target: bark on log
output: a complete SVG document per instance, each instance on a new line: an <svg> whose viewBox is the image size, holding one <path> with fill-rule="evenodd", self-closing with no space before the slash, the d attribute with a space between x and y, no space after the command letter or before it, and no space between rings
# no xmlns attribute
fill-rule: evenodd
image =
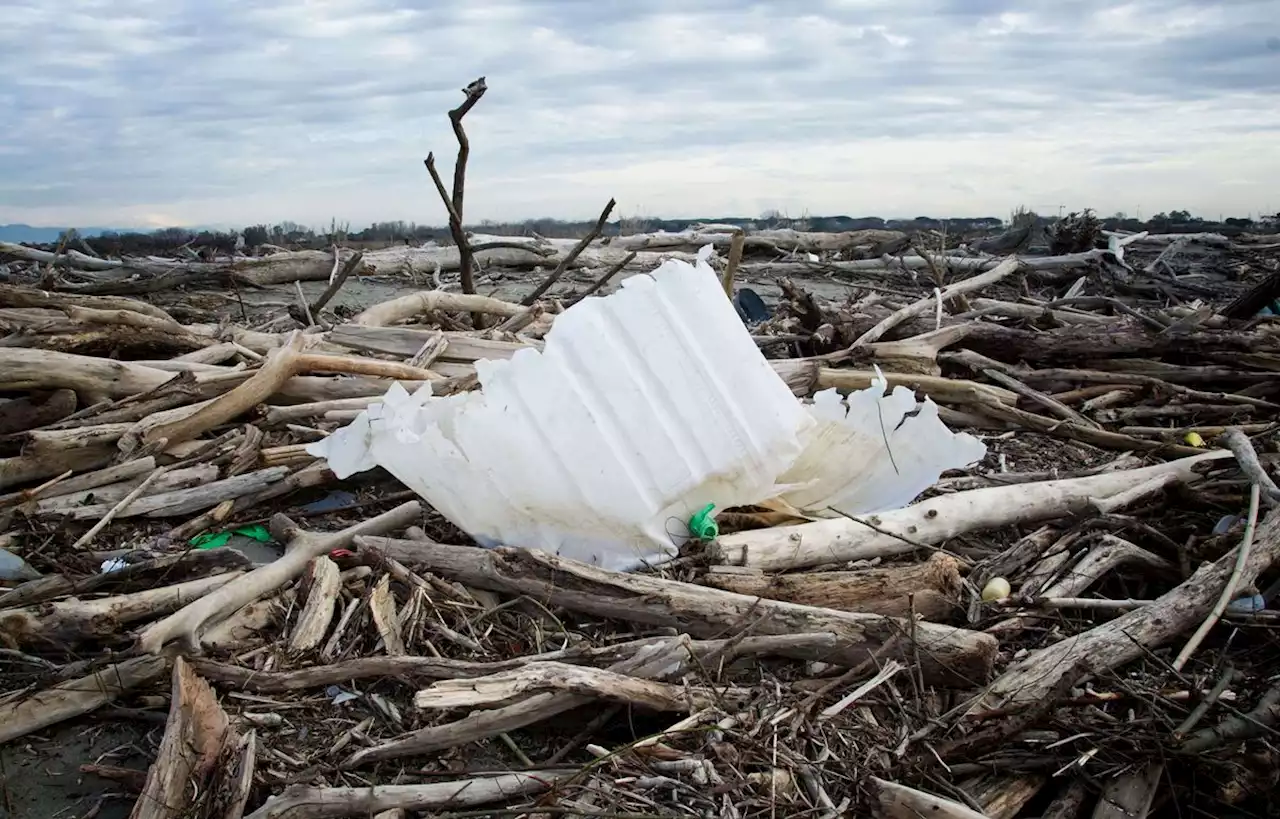
<svg viewBox="0 0 1280 819"><path fill-rule="evenodd" d="M222 819L242 819L244 811L252 791L257 752L257 738L255 729L250 728L241 738L237 750L235 763L225 796L226 807Z"/></svg>
<svg viewBox="0 0 1280 819"><path fill-rule="evenodd" d="M1146 819L1165 778L1165 764L1158 760L1152 760L1138 769L1127 772L1108 781L1092 814L1090 819Z"/></svg>
<svg viewBox="0 0 1280 819"><path fill-rule="evenodd" d="M388 655L397 656L406 654L406 649L404 645L396 612L395 603L390 591L390 575L385 573L371 591L369 603L370 613L377 631L383 642L383 649Z"/></svg>
<svg viewBox="0 0 1280 819"><path fill-rule="evenodd" d="M873 777L870 782L876 793L877 801L875 816L879 819L920 819L925 816L934 819L991 819L986 815L973 810L962 804L899 784Z"/></svg>
<svg viewBox="0 0 1280 819"><path fill-rule="evenodd" d="M555 692L532 695L506 706L473 712L454 722L420 729L355 753L341 763L342 768L352 768L373 762L406 757L459 746L539 723L592 703L591 698L569 693ZM674 679L685 673L695 660L688 635L681 635L649 648L640 650L636 655L611 666L611 671L645 679Z"/></svg>
<svg viewBox="0 0 1280 819"><path fill-rule="evenodd" d="M79 472L101 468L111 463L118 453L115 447L110 445L61 451L50 455L25 455L8 458L0 458L0 490L55 477L68 471Z"/></svg>
<svg viewBox="0 0 1280 819"><path fill-rule="evenodd" d="M483 268L505 268L528 269L539 267L553 269L567 258L578 240L475 235L470 238L472 246L481 245L473 254L474 263ZM394 247L365 253L365 262L383 274L431 275L438 271L458 271L461 265L457 245L443 247ZM610 267L623 261L632 251L625 248L593 243L568 265L568 269ZM631 264L640 269L652 270L668 259L678 259L692 263L697 259L695 253L675 250L637 251ZM488 249L481 246L490 243L502 245Z"/></svg>
<svg viewBox="0 0 1280 819"><path fill-rule="evenodd" d="M220 504L211 511L175 528L168 533L173 540L186 540L259 504L298 490L318 487L336 481L336 477L324 462L315 462L297 471L257 492L240 496L227 506Z"/></svg>
<svg viewBox="0 0 1280 819"><path fill-rule="evenodd" d="M94 357L18 348L0 348L0 390L16 390L69 388L80 394L81 404L87 406L105 399L117 400L152 390L179 377L175 373L131 362L113 361ZM273 396L278 400L313 401L383 395L393 382L389 379L308 376L296 375L284 382ZM221 372L209 371L198 374L195 380L198 388L206 395L218 395L251 378L258 371L238 371L223 367ZM400 380L401 385L411 392L428 382Z"/></svg>
<svg viewBox="0 0 1280 819"><path fill-rule="evenodd" d="M370 327L382 327L435 311L484 313L508 318L520 314L524 309L521 305L489 297L471 294L456 294L438 290L415 293L389 300L369 307L351 320L354 325Z"/></svg>
<svg viewBox="0 0 1280 819"><path fill-rule="evenodd" d="M118 399L153 389L173 378L173 374L156 369L123 362L85 356L19 348L0 348L0 389L13 390L48 388L70 388L84 396ZM88 406L97 401L82 399L81 404Z"/></svg>
<svg viewBox="0 0 1280 819"><path fill-rule="evenodd" d="M225 650L244 651L259 641L260 633L273 626L287 615L296 596L293 590L287 590L274 596L251 602L233 612L222 620L215 620L200 636L201 646L214 650Z"/></svg>
<svg viewBox="0 0 1280 819"><path fill-rule="evenodd" d="M1226 353L1249 353L1271 348L1274 344L1257 332L1210 330L1182 333L1154 333L1131 319L1122 324L1088 327L1068 327L1042 331L1025 330L986 323L980 324L966 337L963 347L1005 362L1024 362L1038 368L1075 367L1094 361L1113 361L1126 358L1159 358L1170 356L1180 359Z"/></svg>
<svg viewBox="0 0 1280 819"><path fill-rule="evenodd" d="M604 617L675 628L693 636L716 636L745 627L752 620L754 633L774 635L829 631L842 639L842 647L823 658L813 657L807 647L794 652L801 658L856 665L894 639L914 632L925 677L939 684L970 685L989 676L997 645L990 636L931 623L905 624L900 620L876 615L843 612L769 600L641 575L610 572L536 551L506 549L492 550L436 544L424 548L423 544L364 536L355 541L362 546L401 548L412 546L421 554L414 562L468 585L495 591L535 596L547 604ZM904 662L914 662L914 647L904 645L899 653Z"/></svg>
<svg viewBox="0 0 1280 819"><path fill-rule="evenodd" d="M37 580L25 583L0 597L0 610L26 606L71 594L85 595L91 593L125 593L139 586L146 589L186 577L203 577L217 570L227 569L234 570L246 567L250 563L241 553L230 549L189 551L138 562L112 572L95 574L72 581L63 575L49 575Z"/></svg>
<svg viewBox="0 0 1280 819"><path fill-rule="evenodd" d="M824 572L771 575L753 571L744 573L732 567L715 567L701 580L704 584L726 591L815 607L907 618L913 612L927 620L943 620L956 612L962 583L959 560L939 552L921 564L843 572Z"/></svg>
<svg viewBox="0 0 1280 819"><path fill-rule="evenodd" d="M20 609L0 610L0 634L5 642L15 645L29 645L43 642L70 644L120 633L121 627L137 621L165 614L220 588L242 573L234 572L129 594L86 601L72 599Z"/></svg>
<svg viewBox="0 0 1280 819"><path fill-rule="evenodd" d="M95 357L127 359L182 354L208 347L211 342L153 329L122 326L99 326L65 322L58 325L27 329L13 334L4 340L4 345Z"/></svg>
<svg viewBox="0 0 1280 819"><path fill-rule="evenodd" d="M402 358L409 358L435 337L439 330L408 326L385 327L345 324L332 329L324 337L327 342L338 347L392 355ZM514 340L491 339L460 332L446 332L443 337L447 343L438 361L472 364L479 359L508 359L518 350L527 347L542 349L545 344L540 340L520 337Z"/></svg>
<svg viewBox="0 0 1280 819"><path fill-rule="evenodd" d="M44 291L33 288L15 285L0 284L0 307L25 308L50 308L57 309L67 306L73 306L109 310L126 310L159 319L173 321L172 317L164 310L140 300L105 296L93 296Z"/></svg>
<svg viewBox="0 0 1280 819"><path fill-rule="evenodd" d="M332 411L354 410L358 412L367 408L370 404L380 401L380 396L365 397L314 402L299 405L271 406L264 407L264 420L267 425L280 425L305 419L320 418Z"/></svg>
<svg viewBox="0 0 1280 819"><path fill-rule="evenodd" d="M438 657L404 656L369 656L323 665L276 672L255 670L199 657L191 658L192 665L205 678L240 689L263 694L319 688L347 681L386 677L393 677L416 681L472 678L518 668L530 662L544 661L594 665L613 664L635 656L638 652L669 642L669 637L650 637L599 647L576 647L499 661L481 662ZM836 643L834 636L826 633L729 640L691 641L692 650L701 657L729 652L735 657L775 656L780 648L794 649L798 645L808 646L815 654L832 649Z"/></svg>
<svg viewBox="0 0 1280 819"><path fill-rule="evenodd" d="M90 488L82 491L64 492L61 484L57 487L59 494L42 499L29 506L28 514L37 517L68 515L75 516L82 509L92 504L109 507L119 502L141 483L144 478L140 476L135 478ZM148 485L147 494L152 495L204 485L217 480L218 467L213 465L200 465L167 472ZM80 518L93 518L93 514L80 514Z"/></svg>
<svg viewBox="0 0 1280 819"><path fill-rule="evenodd" d="M721 536L714 544L719 563L745 565L770 572L907 553L967 533L1019 523L1033 523L1067 515L1094 497L1113 495L1166 473L1178 474L1184 482L1197 478L1192 467L1204 461L1231 457L1229 452L1219 450L1141 469L1112 472L1088 477L984 488L929 499L905 508L877 514L832 519Z"/></svg>
<svg viewBox="0 0 1280 819"><path fill-rule="evenodd" d="M264 491L273 484L284 479L292 470L286 466L274 466L253 472L234 476L194 487L140 497L115 516L120 519L143 516L157 518L181 516L199 512L224 502ZM70 514L75 519L90 519L99 518L112 508L113 504L96 504L73 509Z"/></svg>
<svg viewBox="0 0 1280 819"><path fill-rule="evenodd" d="M1023 775L1011 774L1009 775L997 775L981 780L973 786L965 786L965 790L983 809L983 813L992 819L1015 819L1026 805L1042 790L1047 782L1047 777L1037 774L1029 774Z"/></svg>
<svg viewBox="0 0 1280 819"><path fill-rule="evenodd" d="M519 668L474 678L439 681L415 694L414 703L418 709L442 709L494 707L528 695L546 692L563 692L656 711L691 712L716 705L721 698L742 701L745 691L717 688L714 693L707 689L641 679L599 668L589 668L558 662L539 661L527 663Z"/></svg>
<svg viewBox="0 0 1280 819"><path fill-rule="evenodd" d="M974 274L993 270L1006 259L1000 256L963 256L951 254L943 256L935 254L928 258L917 254L898 256L883 255L875 258L856 260L835 260L815 262L743 262L743 268L757 274L773 277L784 276L824 275L830 273L846 273L864 276L892 275L901 276L916 271L929 271L936 266L953 272ZM1021 257L1019 261L1023 272L1036 279L1058 279L1063 274L1097 267L1110 268L1118 267L1114 254L1104 248L1079 253L1037 257Z"/></svg>
<svg viewBox="0 0 1280 819"><path fill-rule="evenodd" d="M29 247L16 243L0 241L0 253L18 258L43 264L64 263L80 269L102 271L123 269L126 265L125 261L102 259L93 257L75 250L67 250L61 254Z"/></svg>
<svg viewBox="0 0 1280 819"><path fill-rule="evenodd" d="M893 230L871 229L829 233L799 231L790 229L743 230L743 251L788 251L809 252L846 251L872 246L904 237L902 232ZM672 233L662 232L607 237L600 242L612 248L628 250L679 250L692 253L709 244L720 250L731 248L734 233L739 230L731 225L713 225Z"/></svg>
<svg viewBox="0 0 1280 819"><path fill-rule="evenodd" d="M53 455L62 451L107 445L115 443L127 432L131 425L127 423L114 423L54 430L36 430L16 437L24 443L23 450L24 454L39 455Z"/></svg>

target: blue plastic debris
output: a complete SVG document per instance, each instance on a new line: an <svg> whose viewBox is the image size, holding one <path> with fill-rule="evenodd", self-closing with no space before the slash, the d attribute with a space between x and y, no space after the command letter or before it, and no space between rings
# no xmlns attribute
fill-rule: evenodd
<svg viewBox="0 0 1280 819"><path fill-rule="evenodd" d="M1227 610L1233 613L1254 613L1262 611L1266 609L1266 604L1263 595L1259 594L1255 594L1250 596L1240 598L1233 601L1228 605Z"/></svg>
<svg viewBox="0 0 1280 819"><path fill-rule="evenodd" d="M1215 525L1212 531L1212 535L1221 535L1227 533L1231 528L1240 518L1235 515L1226 515L1220 519Z"/></svg>

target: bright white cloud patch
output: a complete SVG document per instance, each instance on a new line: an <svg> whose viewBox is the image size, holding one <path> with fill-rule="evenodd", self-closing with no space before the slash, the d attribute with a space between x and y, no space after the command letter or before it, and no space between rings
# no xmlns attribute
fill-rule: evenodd
<svg viewBox="0 0 1280 819"><path fill-rule="evenodd" d="M1059 205L1146 213L1177 208L1213 215L1280 210L1280 0L1173 0L1034 2L1003 0L830 0L799 5L723 0L604 2L597 0L220 0L9 0L0 30L0 220L45 224L241 223L290 219L311 224L399 219L440 224L446 218L420 162L430 149L450 166L455 148L444 111L460 102L462 86L484 74L491 90L466 121L473 146L467 219L588 218L613 195L623 215L687 216L754 215L766 209L850 215L1003 215L1019 203L1054 213Z"/></svg>

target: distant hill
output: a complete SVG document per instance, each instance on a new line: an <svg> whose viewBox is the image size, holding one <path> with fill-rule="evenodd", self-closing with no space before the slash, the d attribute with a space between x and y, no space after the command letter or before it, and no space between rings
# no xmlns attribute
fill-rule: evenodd
<svg viewBox="0 0 1280 819"><path fill-rule="evenodd" d="M0 241L19 243L46 244L58 242L62 234L68 228L62 227L39 227L23 224L0 225ZM76 228L83 237L94 237L106 232L119 229L97 227Z"/></svg>

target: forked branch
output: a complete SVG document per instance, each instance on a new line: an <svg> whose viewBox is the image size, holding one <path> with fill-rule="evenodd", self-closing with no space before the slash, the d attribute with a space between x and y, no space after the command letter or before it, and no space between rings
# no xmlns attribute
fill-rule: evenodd
<svg viewBox="0 0 1280 819"><path fill-rule="evenodd" d="M463 117L472 109L488 89L483 75L463 89L466 98L460 106L449 111L448 115L458 144L458 153L454 171L452 195L447 192L435 166L434 154L430 153L425 161L426 167L449 214L450 233L458 248L462 290L464 294L475 294L473 274L473 255L463 228L466 165L470 151L469 141L462 124ZM473 320L477 328L483 327L483 315L473 313Z"/></svg>

